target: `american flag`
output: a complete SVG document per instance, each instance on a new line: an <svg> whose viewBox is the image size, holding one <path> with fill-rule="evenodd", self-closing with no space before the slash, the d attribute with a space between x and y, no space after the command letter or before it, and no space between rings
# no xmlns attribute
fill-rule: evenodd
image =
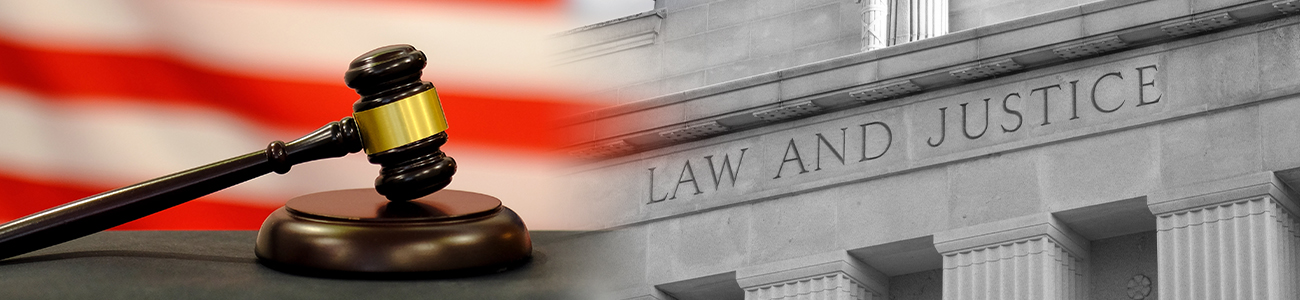
<svg viewBox="0 0 1300 300"><path fill-rule="evenodd" d="M343 84L342 74L354 56L388 44L412 44L431 59L423 78L437 86L450 125L447 151L461 166L450 188L495 195L521 214L532 229L575 229L586 225L565 216L564 208L582 204L560 194L553 180L559 138L546 129L560 116L597 108L596 100L574 96L565 77L552 74L548 36L574 26L566 17L567 3L562 0L313 1L191 0L50 0L0 1L0 219L9 220L87 196L265 148L273 140L288 141L349 115L357 95ZM329 190L371 187L378 168L359 153L346 157L297 165L286 175L271 174L121 226L115 229L257 229L268 214L296 195Z"/></svg>

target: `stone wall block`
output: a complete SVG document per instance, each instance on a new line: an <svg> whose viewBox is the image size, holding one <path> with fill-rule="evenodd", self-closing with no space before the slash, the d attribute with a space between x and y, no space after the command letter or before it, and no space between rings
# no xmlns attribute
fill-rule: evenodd
<svg viewBox="0 0 1300 300"><path fill-rule="evenodd" d="M663 62L664 74L670 76L701 70L748 57L750 45L743 35L742 27L728 27L674 40L664 41Z"/></svg>
<svg viewBox="0 0 1300 300"><path fill-rule="evenodd" d="M672 281L682 278L693 278L730 271L746 265L750 250L745 237L750 235L749 226L752 221L749 208L742 206L688 217L651 223L645 227L646 235L645 250L648 263L645 267L647 283L659 283Z"/></svg>
<svg viewBox="0 0 1300 300"><path fill-rule="evenodd" d="M596 71L604 73L600 76L606 76L605 80L612 81L613 86L622 86L662 78L664 74L662 72L664 63L661 50L656 44L622 51L593 59L599 63L596 67Z"/></svg>
<svg viewBox="0 0 1300 300"><path fill-rule="evenodd" d="M750 52L750 58L757 58L788 53L794 48L802 45L794 42L796 36L804 26L801 21L790 15L775 18L757 21L745 24L741 30L741 33L751 47ZM783 65L772 70L789 67L792 65ZM755 73L744 75L754 75Z"/></svg>
<svg viewBox="0 0 1300 300"><path fill-rule="evenodd" d="M892 241L927 235L934 232L949 229L948 221L949 209L946 199L951 197L947 183L946 172L942 169L929 169L843 187L843 194L833 194L829 191L816 193L827 196L846 195L839 198L836 230L840 247L846 249L861 248ZM880 228L893 228L890 230L880 230Z"/></svg>
<svg viewBox="0 0 1300 300"><path fill-rule="evenodd" d="M1265 91L1282 90L1292 91L1300 90L1300 25L1292 24L1278 28L1258 33L1259 41L1260 70L1261 90Z"/></svg>
<svg viewBox="0 0 1300 300"><path fill-rule="evenodd" d="M1294 116L1300 115L1300 102L1293 99L1286 101L1278 101L1261 104L1258 109L1262 149L1263 168L1267 170L1285 170L1300 167L1300 151L1291 150L1300 148L1300 119Z"/></svg>
<svg viewBox="0 0 1300 300"><path fill-rule="evenodd" d="M582 90L590 92L617 88L662 77L663 64L661 55L662 49L657 45L648 45L569 62L557 67L562 69L576 80L583 82Z"/></svg>
<svg viewBox="0 0 1300 300"><path fill-rule="evenodd" d="M808 7L817 6L818 4L805 1L771 0L725 0L715 2L709 5L710 9L708 24L709 30L734 26L749 26L751 22L771 18L775 16L786 14Z"/></svg>
<svg viewBox="0 0 1300 300"><path fill-rule="evenodd" d="M837 4L829 4L811 8L793 13L782 18L790 18L795 21L794 35L792 41L796 45L806 45L824 42L840 38L857 38L859 33L855 30L851 34L843 30L841 15L841 6ZM855 29L856 27L848 27Z"/></svg>
<svg viewBox="0 0 1300 300"><path fill-rule="evenodd" d="M674 40L704 32L707 28L708 17L709 13L709 6L698 6L671 13L671 17L663 24L662 38L665 40Z"/></svg>
<svg viewBox="0 0 1300 300"><path fill-rule="evenodd" d="M672 1L657 1L655 5L656 8L661 8L666 9L670 13L676 11L690 8L719 1L720 0L674 0Z"/></svg>
<svg viewBox="0 0 1300 300"><path fill-rule="evenodd" d="M756 263L775 261L823 252L836 248L837 206L833 199L822 199L800 195L777 201L760 202L753 205L753 224L750 230L751 234L750 247L752 251L749 262Z"/></svg>
<svg viewBox="0 0 1300 300"><path fill-rule="evenodd" d="M1239 104L1245 101L1252 101L1259 92L1260 68L1258 50L1258 39L1252 35L1246 35L1207 42L1196 46L1177 49L1169 52L1166 64L1161 66L1160 73L1165 74L1165 96L1171 103L1180 102L1178 106L1206 104L1210 109Z"/></svg>
<svg viewBox="0 0 1300 300"><path fill-rule="evenodd" d="M1151 190L1161 188L1160 131L1152 128L1118 132L1047 146L1035 155L1036 165L1044 171L1039 173L1045 211L1057 211L1094 205L1118 199L1130 199L1144 195Z"/></svg>
<svg viewBox="0 0 1300 300"><path fill-rule="evenodd" d="M1171 187L1232 177L1261 171L1261 145L1257 107L1248 107L1224 112L1195 119L1181 120L1160 125L1161 139L1160 160L1162 180L1165 187Z"/></svg>
<svg viewBox="0 0 1300 300"><path fill-rule="evenodd" d="M948 167L951 192L949 225L955 227L966 226L1033 214L1042 211L1042 197L1038 169L1035 160L1023 153L1013 153L1000 156L993 156Z"/></svg>

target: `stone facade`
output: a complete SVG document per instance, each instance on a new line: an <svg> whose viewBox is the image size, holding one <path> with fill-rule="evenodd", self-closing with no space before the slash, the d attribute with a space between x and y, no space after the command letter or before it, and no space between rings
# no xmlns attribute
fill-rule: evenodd
<svg viewBox="0 0 1300 300"><path fill-rule="evenodd" d="M576 196L593 200L574 215L611 230L574 236L574 243L589 243L606 254L584 260L594 276L587 278L602 299L1246 299L1300 299L1300 205L1291 187L1300 182L1300 73L1300 1L1109 0L1084 3L1077 1L949 1L949 34L862 52L863 2L787 1L778 5L760 1L659 0L655 12L568 33L564 38L599 35L644 44L578 59L573 63L611 66L603 76L632 72L596 89L622 104L572 118L564 130L573 138L568 151L581 157L564 174ZM795 22L794 35L769 35L768 22ZM696 35L689 54L667 50ZM730 67L759 62L762 67L730 72ZM755 41L783 45L758 50Z"/></svg>

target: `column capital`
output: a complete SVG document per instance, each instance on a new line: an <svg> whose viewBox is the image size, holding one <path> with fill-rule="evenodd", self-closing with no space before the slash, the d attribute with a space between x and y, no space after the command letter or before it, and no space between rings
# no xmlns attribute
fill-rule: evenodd
<svg viewBox="0 0 1300 300"><path fill-rule="evenodd" d="M861 299L887 299L889 277L885 274L854 258L845 251L833 251L824 253L743 268L736 271L737 283L749 294L755 290L789 284L799 281L820 280L832 276L842 276L860 286L875 296L871 297L861 297ZM832 288L843 289L854 288L849 286L831 286Z"/></svg>
<svg viewBox="0 0 1300 300"><path fill-rule="evenodd" d="M939 253L946 255L954 253L986 248L990 246L1002 244L1039 237L1049 237L1073 255L1087 259L1089 240L1074 232L1067 226L1048 213L1042 213L955 229L934 234L935 246Z"/></svg>
<svg viewBox="0 0 1300 300"><path fill-rule="evenodd" d="M1293 215L1300 213L1300 205L1297 205L1295 193L1275 176L1273 172L1261 172L1226 179L1177 187L1157 192L1147 197L1148 207L1156 216L1204 207L1267 197L1276 202L1283 208Z"/></svg>
<svg viewBox="0 0 1300 300"><path fill-rule="evenodd" d="M1295 216L1297 209L1294 192L1271 172L1263 172L1169 189L1148 197L1148 207L1158 217L1157 226L1159 276L1157 285L1161 299L1190 299L1229 298L1247 300L1270 300L1293 299L1300 293L1300 259L1300 236L1296 230L1300 225Z"/></svg>
<svg viewBox="0 0 1300 300"><path fill-rule="evenodd" d="M962 299L990 300L995 299L1029 299L1076 300L1085 299L1087 291L1087 268L1089 253L1089 241L1074 232L1050 214L1042 213L941 232L934 235L935 247L944 257L943 299L947 300Z"/></svg>

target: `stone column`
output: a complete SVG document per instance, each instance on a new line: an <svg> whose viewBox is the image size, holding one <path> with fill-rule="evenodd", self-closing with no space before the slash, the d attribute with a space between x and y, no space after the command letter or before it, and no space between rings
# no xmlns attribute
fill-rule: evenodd
<svg viewBox="0 0 1300 300"><path fill-rule="evenodd" d="M1298 207L1292 191L1269 172L1175 189L1149 197L1148 206L1157 217L1157 243L1159 271L1157 287L1161 299L1180 300L1207 299L1268 300L1300 299L1300 224L1297 220Z"/></svg>
<svg viewBox="0 0 1300 300"><path fill-rule="evenodd" d="M862 51L869 51L886 47L888 44L887 40L889 36L887 23L889 7L888 0L860 0L862 4L862 17L863 21L862 28Z"/></svg>
<svg viewBox="0 0 1300 300"><path fill-rule="evenodd" d="M891 0L888 17L890 33L888 43L890 46L908 42L912 40L912 36L910 31L911 25L910 0Z"/></svg>
<svg viewBox="0 0 1300 300"><path fill-rule="evenodd" d="M1087 278L1088 240L1077 235L1049 214L1041 214L973 226L935 234L935 247L944 256L943 279L943 300L1040 300L1045 299L1082 300L1087 298Z"/></svg>
<svg viewBox="0 0 1300 300"><path fill-rule="evenodd" d="M888 300L888 277L854 258L844 251L836 251L827 253L750 267L737 271L737 283L744 289L744 300L813 299L836 300Z"/></svg>
<svg viewBox="0 0 1300 300"><path fill-rule="evenodd" d="M930 38L948 33L948 0L909 0L910 41L915 41Z"/></svg>

